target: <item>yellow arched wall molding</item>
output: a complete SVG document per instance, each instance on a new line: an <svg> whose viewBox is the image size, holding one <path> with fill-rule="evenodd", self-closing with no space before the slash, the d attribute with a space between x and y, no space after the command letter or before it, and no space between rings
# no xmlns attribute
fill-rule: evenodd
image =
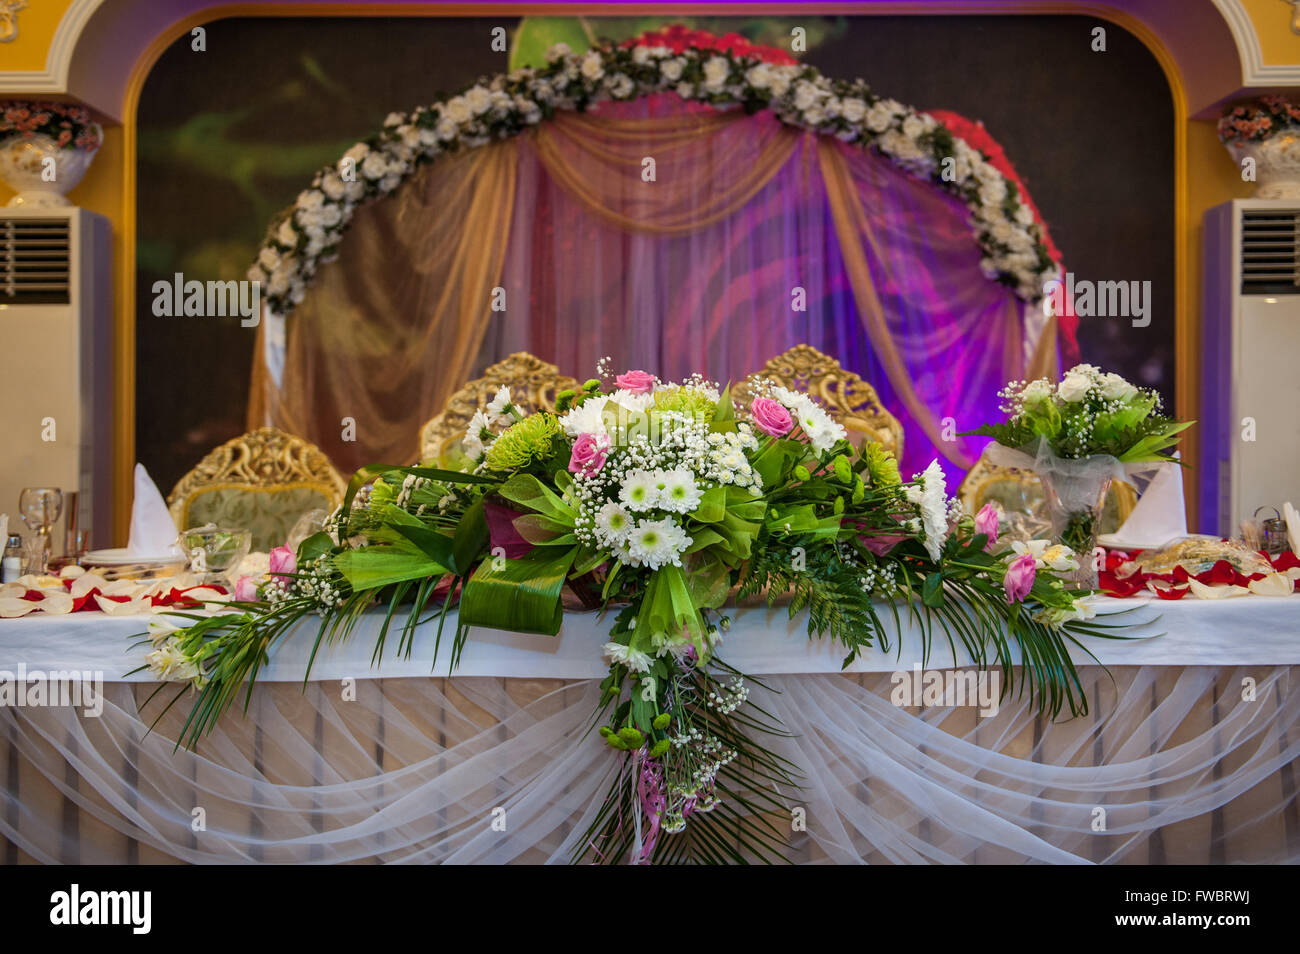
<svg viewBox="0 0 1300 954"><path fill-rule="evenodd" d="M1290 24L1294 11L1282 0L1213 0L1232 31L1242 65L1242 86L1300 86L1300 36L1291 31Z"/></svg>
<svg viewBox="0 0 1300 954"><path fill-rule="evenodd" d="M7 71L43 72L46 68L48 54L63 16L73 0L28 0L27 6L16 13L17 38L0 46L0 65Z"/></svg>
<svg viewBox="0 0 1300 954"><path fill-rule="evenodd" d="M1295 12L1280 0L1239 0L1251 19L1254 33L1258 39L1262 55L1262 63L1266 66L1300 66L1300 36L1289 27Z"/></svg>
<svg viewBox="0 0 1300 954"><path fill-rule="evenodd" d="M136 60L125 89L120 153L114 156L107 149L97 162L96 186L84 182L72 199L108 215L118 233L115 354L115 530L119 542L125 538L129 516L132 468L135 450L135 312L136 116L141 90L153 65L169 45L197 25L235 16L462 16L546 14L635 15L642 13L740 15L735 6L712 4L630 4L616 10L592 4L391 4L245 3L206 8L165 28ZM1182 70L1154 31L1132 15L1098 3L938 3L914 2L855 4L799 4L798 11L805 14L892 15L1004 14L1009 15L1088 15L1115 23L1135 35L1157 58L1169 82L1175 116L1175 286L1177 414L1194 419L1199 411L1199 328L1200 278L1199 259L1200 220L1205 210L1223 201L1249 194L1249 187L1235 179L1234 168L1214 139L1212 122L1190 121ZM790 4L758 4L745 8L742 15L791 14ZM1194 429L1185 446L1189 461L1198 459ZM112 188L101 177L116 174L120 187Z"/></svg>
<svg viewBox="0 0 1300 954"><path fill-rule="evenodd" d="M67 79L73 51L89 18L105 0L28 0L28 6L17 13L18 36L14 41L0 45L0 93L67 93Z"/></svg>

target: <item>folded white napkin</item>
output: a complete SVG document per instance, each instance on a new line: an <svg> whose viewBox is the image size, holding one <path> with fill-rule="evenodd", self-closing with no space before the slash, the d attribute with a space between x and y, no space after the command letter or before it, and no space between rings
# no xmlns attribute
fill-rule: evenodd
<svg viewBox="0 0 1300 954"><path fill-rule="evenodd" d="M1300 513L1289 501L1284 504L1284 517L1286 522L1288 534L1288 542L1293 553L1300 557Z"/></svg>
<svg viewBox="0 0 1300 954"><path fill-rule="evenodd" d="M1155 547L1188 535L1181 465L1167 462L1160 465L1151 481L1128 518L1116 533L1107 535L1100 540L1104 545L1120 549L1130 549Z"/></svg>
<svg viewBox="0 0 1300 954"><path fill-rule="evenodd" d="M178 531L161 494L142 464L137 463L134 474L134 493L127 551L131 556L152 557L181 555L182 551L177 543Z"/></svg>

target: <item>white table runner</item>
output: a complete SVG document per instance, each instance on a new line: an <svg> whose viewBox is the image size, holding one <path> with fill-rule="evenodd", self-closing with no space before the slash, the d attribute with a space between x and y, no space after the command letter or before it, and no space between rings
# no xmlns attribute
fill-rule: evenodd
<svg viewBox="0 0 1300 954"><path fill-rule="evenodd" d="M1212 601L1165 601L1103 598L1099 605L1104 612L1131 610L1126 619L1143 624L1124 632L1149 638L1122 640L1085 639L1084 645L1106 666L1168 665L1175 666L1300 665L1300 593L1284 599L1254 596ZM132 636L144 632L148 617L111 617L98 613L77 613L59 617L39 616L0 621L0 669L15 673L20 663L30 671L90 670L102 672L106 681L153 681L147 672L124 678L124 674L142 664L146 648L131 650ZM474 628L456 671L456 675L579 679L603 677L607 670L599 648L607 640L611 617L590 613L568 615L556 638ZM728 664L753 675L840 672L845 650L827 639L809 640L804 613L791 620L783 607L739 609L717 653ZM371 657L382 614L365 617L345 643L322 647L311 670L311 680L444 676L457 617L449 612L437 666L432 666L436 622L420 627L409 659L396 657L397 625L389 632L389 647L379 666L372 666ZM257 677L263 681L302 681L314 639L315 626L303 626L272 648L269 665ZM921 663L919 634L915 625L905 625L901 640L892 640L889 654L876 647L860 656L849 672L891 672ZM955 665L947 640L937 631L927 668L946 668ZM1087 653L1076 648L1071 652L1078 665L1094 663ZM957 666L971 663L959 642Z"/></svg>

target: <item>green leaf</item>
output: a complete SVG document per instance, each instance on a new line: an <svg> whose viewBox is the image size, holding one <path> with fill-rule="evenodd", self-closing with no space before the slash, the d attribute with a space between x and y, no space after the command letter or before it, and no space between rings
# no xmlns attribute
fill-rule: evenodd
<svg viewBox="0 0 1300 954"><path fill-rule="evenodd" d="M488 543L488 529L484 513L483 501L479 499L466 510L457 527L452 542L452 570L459 575L467 575Z"/></svg>
<svg viewBox="0 0 1300 954"><path fill-rule="evenodd" d="M482 561L472 577L466 581L462 591L459 621L462 626L478 626L517 632L556 635L561 625L563 612L560 593L578 551L577 546L567 550L540 548L519 559L501 559L502 569L493 569L497 559L490 557Z"/></svg>
<svg viewBox="0 0 1300 954"><path fill-rule="evenodd" d="M427 527L402 524L392 528L416 545L422 552L442 566L454 571L456 566L453 549L453 538Z"/></svg>
<svg viewBox="0 0 1300 954"><path fill-rule="evenodd" d="M714 523L722 520L725 514L727 499L727 488L721 485L707 489L701 497L700 503L690 517L704 523Z"/></svg>
<svg viewBox="0 0 1300 954"><path fill-rule="evenodd" d="M361 549L343 551L333 558L334 564L343 574L354 591L360 592L399 582L443 575L450 571L447 567L423 554L406 553L386 547L370 547Z"/></svg>
<svg viewBox="0 0 1300 954"><path fill-rule="evenodd" d="M720 396L715 408L713 419L710 426L710 430L716 432L732 432L737 430L734 405L731 396L729 383Z"/></svg>
<svg viewBox="0 0 1300 954"><path fill-rule="evenodd" d="M327 532L321 531L306 538L299 544L297 558L299 565L330 553L336 546Z"/></svg>
<svg viewBox="0 0 1300 954"><path fill-rule="evenodd" d="M522 473L513 476L498 489L498 493L507 500L542 514L572 529L576 516L572 507L566 503L532 474Z"/></svg>
<svg viewBox="0 0 1300 954"><path fill-rule="evenodd" d="M936 571L927 576L922 587L922 602L926 607L936 608L944 604L943 576L941 572Z"/></svg>

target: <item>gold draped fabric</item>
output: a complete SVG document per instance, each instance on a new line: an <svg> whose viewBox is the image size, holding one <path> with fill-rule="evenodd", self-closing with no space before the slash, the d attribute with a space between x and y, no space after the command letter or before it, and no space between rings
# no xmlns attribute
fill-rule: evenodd
<svg viewBox="0 0 1300 954"><path fill-rule="evenodd" d="M507 141L443 158L423 168L391 197L358 208L338 262L323 268L303 302L288 319L283 379L277 388L261 361L263 341L259 341L249 412L250 426L269 421L320 446L344 473L373 462L404 463L417 457L419 424L440 410L444 402L474 371L491 308L493 289L499 286L515 195L518 142Z"/></svg>
<svg viewBox="0 0 1300 954"><path fill-rule="evenodd" d="M694 111L681 115L620 119L565 113L535 130L534 149L550 177L594 214L622 229L661 235L680 235L704 229L734 215L774 178L791 157L800 136L795 130L775 124L754 125L743 113Z"/></svg>

